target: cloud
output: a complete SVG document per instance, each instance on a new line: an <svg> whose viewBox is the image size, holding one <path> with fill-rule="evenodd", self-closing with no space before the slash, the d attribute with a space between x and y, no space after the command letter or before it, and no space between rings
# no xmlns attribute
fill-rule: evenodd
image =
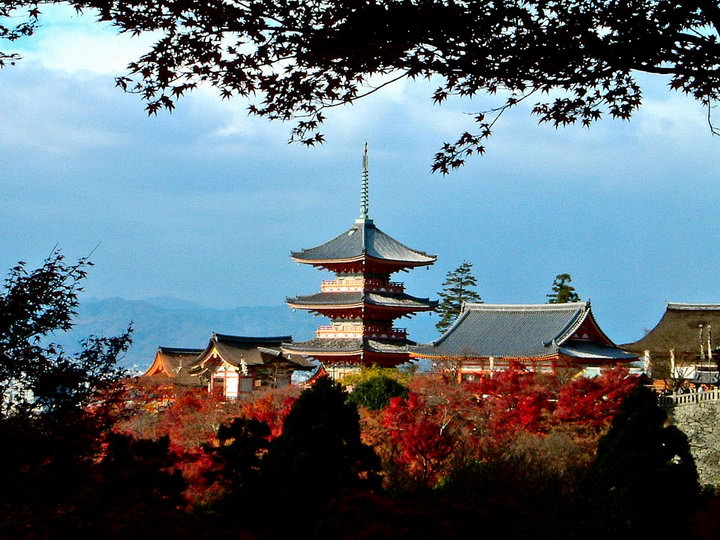
<svg viewBox="0 0 720 540"><path fill-rule="evenodd" d="M117 75L125 72L128 63L138 58L150 48L157 35L149 33L136 37L120 33L109 24L96 22L97 15L93 9L78 15L70 6L45 6L40 19L41 26L34 36L16 41L7 50L19 53L23 58L22 62L38 64L50 70L55 70L73 74L90 74Z"/></svg>

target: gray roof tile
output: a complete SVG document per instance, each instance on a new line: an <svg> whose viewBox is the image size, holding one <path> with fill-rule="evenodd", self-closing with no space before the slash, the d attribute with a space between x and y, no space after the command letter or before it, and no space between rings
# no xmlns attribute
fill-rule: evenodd
<svg viewBox="0 0 720 540"><path fill-rule="evenodd" d="M311 366L306 360L300 357L288 357L280 354L281 343L291 341L292 336L255 337L235 336L214 333L206 348L197 358L193 365L194 370L202 369L201 365L215 347L223 360L235 366L239 366L242 359L249 366L265 365L277 360L289 362L300 368L310 368Z"/></svg>
<svg viewBox="0 0 720 540"><path fill-rule="evenodd" d="M431 264L435 262L436 256L412 249L399 242L377 228L371 220L367 219L357 221L351 228L335 238L317 247L302 250L291 254L294 259L306 262L345 259L355 259L365 255L377 259L391 261L407 262L414 266Z"/></svg>
<svg viewBox="0 0 720 540"><path fill-rule="evenodd" d="M379 306L398 307L414 309L431 309L437 306L437 301L431 301L427 298L419 298L403 293L391 293L369 292L364 293L360 291L356 292L322 292L307 296L302 296L286 299L289 304L301 306L304 305L312 306L319 305L352 305L359 304L363 302Z"/></svg>
<svg viewBox="0 0 720 540"><path fill-rule="evenodd" d="M464 310L450 329L436 341L428 345L418 347L417 354L431 356L461 356L526 358L547 356L557 354L564 345L566 351L574 355L586 357L593 350L587 342L569 341L574 332L587 318L592 316L589 301L560 304L465 304ZM595 351L608 358L631 357L614 348L614 344L601 349L598 343Z"/></svg>
<svg viewBox="0 0 720 540"><path fill-rule="evenodd" d="M352 352L362 350L385 353L408 353L408 345L414 345L414 342L407 340L388 340L361 338L314 338L305 342L283 343L283 350L289 351L320 352Z"/></svg>

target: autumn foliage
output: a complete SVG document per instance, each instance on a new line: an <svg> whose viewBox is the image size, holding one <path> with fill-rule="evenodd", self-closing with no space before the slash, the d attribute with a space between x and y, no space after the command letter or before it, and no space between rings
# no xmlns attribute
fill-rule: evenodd
<svg viewBox="0 0 720 540"><path fill-rule="evenodd" d="M595 379L577 378L562 385L557 376L532 372L517 363L509 370L482 377L471 383L457 384L437 376L418 376L411 383L408 398L392 398L389 405L378 414L366 410L362 416L365 440L374 445L389 470L412 486L429 488L442 482L453 469L468 463L486 462L518 450L518 441L523 440L526 447L532 446L528 437L544 438L551 436L557 441L560 436L573 446L571 453L586 463L591 460L599 438L607 429L625 395L639 383L637 377L629 377L626 368L609 369Z"/></svg>

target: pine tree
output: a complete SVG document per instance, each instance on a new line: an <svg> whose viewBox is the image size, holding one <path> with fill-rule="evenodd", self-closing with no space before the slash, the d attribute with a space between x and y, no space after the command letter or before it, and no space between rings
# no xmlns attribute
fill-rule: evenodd
<svg viewBox="0 0 720 540"><path fill-rule="evenodd" d="M477 284L476 278L471 274L472 263L465 261L456 269L447 273L446 279L443 285L443 290L438 293L442 300L437 308L441 316L441 320L436 325L436 327L441 333L448 329L460 313L464 302L482 302L481 297L473 289Z"/></svg>
<svg viewBox="0 0 720 540"><path fill-rule="evenodd" d="M545 296L549 298L548 303L553 304L573 302L581 301L579 295L575 292L575 288L569 284L572 280L571 275L564 273L556 276L556 277L552 285L552 293Z"/></svg>

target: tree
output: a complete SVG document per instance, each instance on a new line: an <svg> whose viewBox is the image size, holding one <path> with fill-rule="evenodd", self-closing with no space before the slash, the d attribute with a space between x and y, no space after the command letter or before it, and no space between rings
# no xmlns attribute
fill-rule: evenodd
<svg viewBox="0 0 720 540"><path fill-rule="evenodd" d="M155 526L180 525L176 511L183 487L182 478L163 469L170 461L167 441L133 441L129 437L111 432L116 402L121 390L120 379L125 373L115 365L118 358L130 345L130 331L113 338L90 337L81 342L80 352L72 355L50 341L53 334L72 328L80 285L91 263L85 259L68 265L58 251L53 251L40 268L28 272L23 261L11 269L0 294L0 440L9 443L0 445L0 528L4 536L16 538L36 537L97 536L101 532L125 538L131 528L138 535L141 525L147 533ZM154 521L141 523L148 512L154 512Z"/></svg>
<svg viewBox="0 0 720 540"><path fill-rule="evenodd" d="M171 0L104 1L92 0L6 0L0 3L0 36L10 41L32 35L40 23L40 5L66 3L78 10L96 8L98 19L112 24L125 33L155 32L159 37L149 52L129 65L129 76L118 77L116 84L143 97L150 115L162 108L173 109L178 98L202 83L216 87L223 98L238 96L257 99L249 107L250 112L272 119L297 120L291 137L311 146L325 139L319 130L328 109L355 101L401 79L425 78L438 83L432 99L440 104L452 96L500 95L500 102L474 115L476 128L463 133L453 142L444 144L434 159L433 169L445 173L462 165L468 155L484 153L484 144L502 113L524 101L536 100L530 109L540 120L558 126L579 123L587 127L604 115L628 120L642 103L641 89L636 79L637 72L668 75L670 88L693 96L709 112L720 94L720 72L716 60L720 55L720 8L715 0L567 0L523 0L462 2L455 0L393 0L339 1L265 0L198 2ZM16 62L18 56L0 52L0 66Z"/></svg>
<svg viewBox="0 0 720 540"><path fill-rule="evenodd" d="M473 289L477 284L476 278L471 273L472 267L472 263L465 261L457 268L447 273L445 282L443 284L443 290L437 294L442 298L437 310L441 316L441 320L436 324L436 328L441 332L447 330L461 312L463 303L466 302L480 302L481 298Z"/></svg>
<svg viewBox="0 0 720 540"><path fill-rule="evenodd" d="M350 395L350 399L359 406L372 410L379 410L385 408L392 398L398 397L407 398L409 389L394 379L384 375L378 375L378 376L368 379L356 386Z"/></svg>
<svg viewBox="0 0 720 540"><path fill-rule="evenodd" d="M377 487L376 471L379 467L379 461L372 449L361 442L359 418L356 406L348 401L347 394L340 385L322 376L309 388L303 391L286 417L281 435L272 441L260 467L261 499L267 512L274 512L277 504L283 504L286 512L284 522L273 523L272 515L268 521L278 535L283 536L278 529L311 531L320 517L320 511L323 505L347 491L368 490Z"/></svg>
<svg viewBox="0 0 720 540"><path fill-rule="evenodd" d="M407 398L397 397L391 398L389 406L385 409L383 424L387 428L390 440L395 450L393 455L394 461L417 487L432 487L439 479L439 475L452 453L455 441L448 426L450 421L438 421L437 415L432 413L418 394L410 393Z"/></svg>
<svg viewBox="0 0 720 540"><path fill-rule="evenodd" d="M110 338L90 337L81 342L81 351L71 357L60 346L48 341L53 333L72 328L80 285L92 263L85 258L72 265L66 264L62 255L54 250L39 269L28 272L24 261L12 268L0 294L0 418L21 417L50 418L56 416L61 417L72 412L87 413L90 406L97 408L108 403L109 392L118 389L117 383L125 372L115 366L117 359L130 345L130 329L121 336ZM99 402L98 396L104 393L105 401Z"/></svg>
<svg viewBox="0 0 720 540"><path fill-rule="evenodd" d="M569 284L573 280L569 274L564 273L556 276L556 277L552 285L552 293L545 296L549 298L548 303L553 304L573 302L581 301L579 295L575 292L575 288Z"/></svg>
<svg viewBox="0 0 720 540"><path fill-rule="evenodd" d="M589 504L588 533L580 536L592 538L622 537L643 538L678 538L688 531L688 520L697 500L699 490L696 469L687 438L677 427L667 424L667 414L657 404L657 394L638 384L624 400L606 435L600 440L595 461L587 482ZM672 515L670 520L663 517L667 493L673 493ZM603 523L603 531L596 530L597 523Z"/></svg>

